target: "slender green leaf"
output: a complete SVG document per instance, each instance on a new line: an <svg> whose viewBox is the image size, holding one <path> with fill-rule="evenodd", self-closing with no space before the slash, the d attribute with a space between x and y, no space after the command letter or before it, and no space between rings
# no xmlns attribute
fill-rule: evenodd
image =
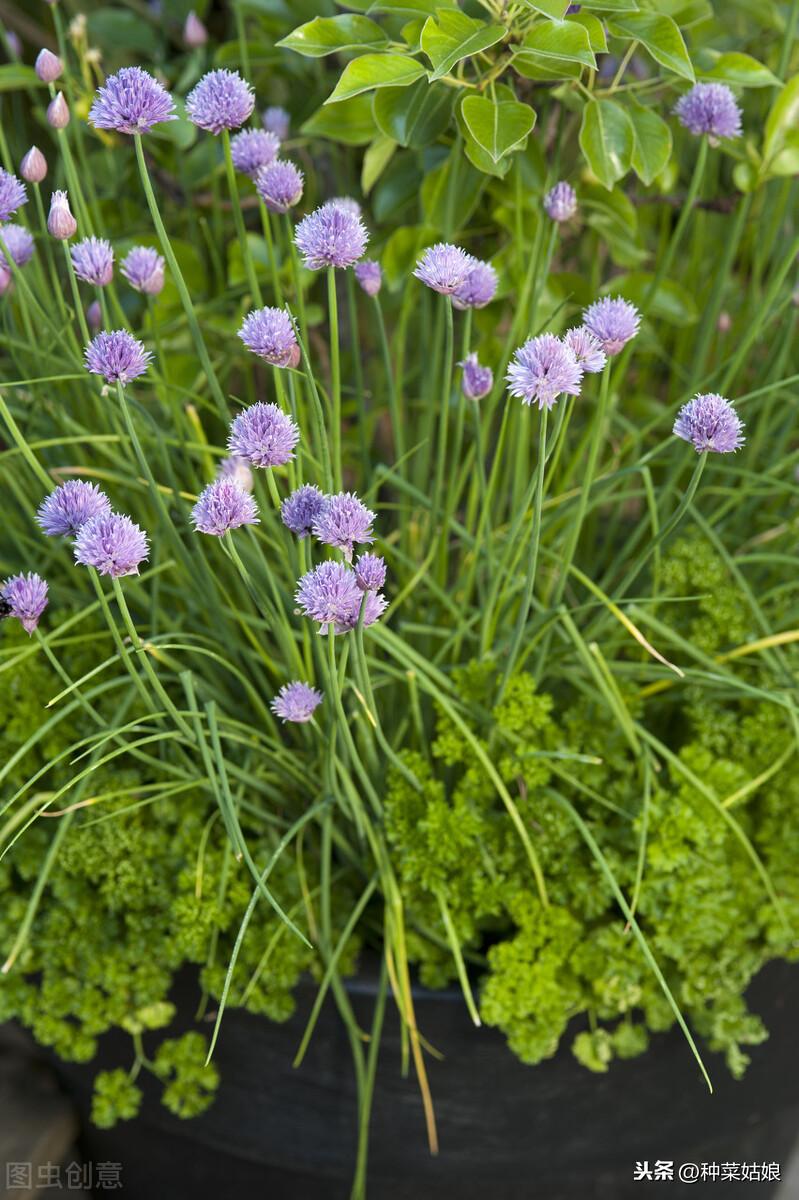
<svg viewBox="0 0 799 1200"><path fill-rule="evenodd" d="M0 93L24 89L31 87L37 88L44 85L38 78L33 68L20 63L8 63L0 66Z"/></svg>
<svg viewBox="0 0 799 1200"><path fill-rule="evenodd" d="M345 68L334 90L325 102L327 104L336 103L373 89L390 86L408 86L426 73L421 64L411 57L398 54L367 54L350 62Z"/></svg>
<svg viewBox="0 0 799 1200"><path fill-rule="evenodd" d="M504 27L489 25L482 21L472 19L457 11L442 10L426 20L420 40L422 50L428 57L434 69L430 76L431 82L450 73L455 64L463 59L481 52L501 40L505 33Z"/></svg>
<svg viewBox="0 0 799 1200"><path fill-rule="evenodd" d="M536 112L527 105L513 101L493 102L486 97L470 96L464 98L461 108L464 121L473 139L490 157L495 163L521 144L535 126Z"/></svg>
<svg viewBox="0 0 799 1200"><path fill-rule="evenodd" d="M380 25L364 16L356 14L347 14L333 17L318 17L300 26L276 44L307 57L320 57L340 51L379 48L387 43L388 37Z"/></svg>
<svg viewBox="0 0 799 1200"><path fill-rule="evenodd" d="M613 36L634 39L642 44L655 61L681 77L694 81L695 75L680 29L672 18L663 14L644 12L614 17L608 29Z"/></svg>
<svg viewBox="0 0 799 1200"><path fill-rule="evenodd" d="M364 155L361 176L361 187L366 196L380 177L396 151L398 143L392 139L380 133L369 146Z"/></svg>
<svg viewBox="0 0 799 1200"><path fill-rule="evenodd" d="M634 136L632 123L625 109L613 100L594 100L585 106L579 137L580 146L593 173L608 190L626 173L631 164L634 142Z"/></svg>

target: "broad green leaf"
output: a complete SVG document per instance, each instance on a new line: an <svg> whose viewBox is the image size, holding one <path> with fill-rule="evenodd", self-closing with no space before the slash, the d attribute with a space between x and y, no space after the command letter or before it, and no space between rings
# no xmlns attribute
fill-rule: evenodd
<svg viewBox="0 0 799 1200"><path fill-rule="evenodd" d="M353 98L337 103L335 108L320 107L301 127L301 132L308 136L321 136L344 144L356 146L364 145L372 141L378 131L372 114L372 98L367 95L358 95Z"/></svg>
<svg viewBox="0 0 799 1200"><path fill-rule="evenodd" d="M652 57L660 64L676 74L693 82L695 77L694 72L680 29L671 17L662 14L641 12L614 17L609 28L611 35L635 39L642 44Z"/></svg>
<svg viewBox="0 0 799 1200"><path fill-rule="evenodd" d="M742 161L735 164L732 174L734 183L738 190L745 194L754 191L758 184L760 178L756 169L753 164L747 161Z"/></svg>
<svg viewBox="0 0 799 1200"><path fill-rule="evenodd" d="M433 143L449 125L456 94L455 90L442 84L428 85L425 80L421 80L407 88L385 88L375 92L373 99L373 111L375 120L382 133L396 141L404 147L422 148Z"/></svg>
<svg viewBox="0 0 799 1200"><path fill-rule="evenodd" d="M463 59L480 52L500 41L505 34L505 28L494 25L489 25L482 21L472 19L457 11L442 10L427 19L422 32L420 42L422 50L428 57L434 69L430 76L431 82L450 73L455 64Z"/></svg>
<svg viewBox="0 0 799 1200"><path fill-rule="evenodd" d="M772 86L782 86L780 80L764 65L749 55L738 52L730 52L712 56L716 59L710 68L697 72L702 80L719 81L743 87L758 88Z"/></svg>
<svg viewBox="0 0 799 1200"><path fill-rule="evenodd" d="M412 16L422 16L426 18L431 15L431 10L437 11L441 9L458 9L457 0L419 0L375 0L367 10L369 12L379 12Z"/></svg>
<svg viewBox="0 0 799 1200"><path fill-rule="evenodd" d="M128 52L144 54L154 57L158 55L160 43L160 35L156 26L141 18L139 14L124 8L105 7L89 12L87 16L87 28L91 45L116 50L123 46Z"/></svg>
<svg viewBox="0 0 799 1200"><path fill-rule="evenodd" d="M595 69L596 61L591 47L588 33L584 26L568 21L547 21L538 23L528 32L514 58L514 66L520 60L530 60L546 66L547 60L558 60L577 63Z"/></svg>
<svg viewBox="0 0 799 1200"><path fill-rule="evenodd" d="M646 108L633 103L626 111L632 123L634 140L631 163L633 169L645 185L649 186L665 167L670 157L672 146L672 135L668 124L651 108Z"/></svg>
<svg viewBox="0 0 799 1200"><path fill-rule="evenodd" d="M364 16L356 14L346 14L333 17L318 17L296 29L276 44L281 47L287 48L307 57L320 57L340 51L379 48L387 43L388 38L384 30L375 22Z"/></svg>
<svg viewBox="0 0 799 1200"><path fill-rule="evenodd" d="M513 159L509 154L496 163L491 157L473 138L467 129L464 134L464 151L470 163L480 171L500 179L505 177L513 164Z"/></svg>
<svg viewBox="0 0 799 1200"><path fill-rule="evenodd" d="M791 129L786 134L782 145L778 152L769 162L767 168L768 176L791 176L799 174L799 129Z"/></svg>
<svg viewBox="0 0 799 1200"><path fill-rule="evenodd" d="M586 104L579 136L579 143L590 168L599 181L609 190L618 179L622 178L630 167L634 143L634 136L632 123L626 111L613 100L595 100Z"/></svg>
<svg viewBox="0 0 799 1200"><path fill-rule="evenodd" d="M764 157L767 162L775 157L784 143L786 134L799 126L799 74L788 80L773 103L765 124L764 141Z"/></svg>
<svg viewBox="0 0 799 1200"><path fill-rule="evenodd" d="M659 285L650 304L649 315L679 327L687 326L697 322L698 312L695 300L686 288L672 280L663 280ZM640 305L647 294L654 277L650 273L636 272L628 275L614 278L612 285L612 294L620 294L626 299Z"/></svg>
<svg viewBox="0 0 799 1200"><path fill-rule="evenodd" d="M569 6L569 0L522 0L528 7L545 16L555 20L561 20L564 16L566 11Z"/></svg>
<svg viewBox="0 0 799 1200"><path fill-rule="evenodd" d="M609 191L597 184L581 186L580 195L580 208L585 214L587 224L599 234L607 246L612 259L616 264L627 269L635 269L644 262L647 256L638 239L638 224L636 210L624 192L619 187Z"/></svg>
<svg viewBox="0 0 799 1200"><path fill-rule="evenodd" d="M412 54L421 53L421 35L426 23L425 18L417 18L406 23L401 30L401 37L407 45L407 52Z"/></svg>
<svg viewBox="0 0 799 1200"><path fill-rule="evenodd" d="M371 209L374 220L381 225L402 224L403 218L399 215L407 208L404 219L412 221L418 211L418 199L423 177L423 173L417 162L416 156L403 154L394 157L373 191Z"/></svg>
<svg viewBox="0 0 799 1200"><path fill-rule="evenodd" d="M408 86L427 73L420 63L408 56L397 54L366 54L347 64L334 90L324 104L336 103L376 88L391 86Z"/></svg>
<svg viewBox="0 0 799 1200"><path fill-rule="evenodd" d="M33 68L17 62L0 65L0 92L7 92L32 87L36 88L44 86L37 76Z"/></svg>
<svg viewBox="0 0 799 1200"><path fill-rule="evenodd" d="M523 142L535 124L536 114L530 106L514 101L491 102L490 98L470 95L464 98L461 108L464 121L474 141L489 154L493 162L497 162L505 155Z"/></svg>
<svg viewBox="0 0 799 1200"><path fill-rule="evenodd" d="M482 192L487 183L486 176L464 159L460 152L456 150L451 152L442 164L433 171L426 174L421 189L422 210L426 222L447 238L453 237L459 229L463 229L468 223L476 207Z"/></svg>
<svg viewBox="0 0 799 1200"><path fill-rule="evenodd" d="M639 6L636 0L582 0L581 8L606 12L633 12L638 11Z"/></svg>
<svg viewBox="0 0 799 1200"><path fill-rule="evenodd" d="M567 21L582 25L588 34L591 50L595 53L602 53L607 52L607 41L603 24L599 18L587 12L579 12L568 16Z"/></svg>
<svg viewBox="0 0 799 1200"><path fill-rule="evenodd" d="M349 9L364 13L372 7L373 0L336 0L337 7Z"/></svg>
<svg viewBox="0 0 799 1200"><path fill-rule="evenodd" d="M513 56L511 65L518 74L528 79L547 82L560 79L578 79L584 69L579 63L557 58L537 58L532 54L527 55L521 52Z"/></svg>
<svg viewBox="0 0 799 1200"><path fill-rule="evenodd" d="M380 133L369 146L364 155L361 176L361 186L363 193L367 195L380 177L393 156L397 148L397 142Z"/></svg>

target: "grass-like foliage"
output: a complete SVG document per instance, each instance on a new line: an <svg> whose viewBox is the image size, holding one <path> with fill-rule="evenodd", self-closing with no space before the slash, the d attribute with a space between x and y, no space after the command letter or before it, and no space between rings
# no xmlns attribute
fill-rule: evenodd
<svg viewBox="0 0 799 1200"><path fill-rule="evenodd" d="M349 1033L362 1113L352 1196L365 1196L370 1099L385 1009L396 1007L434 1148L437 1130L410 981L459 988L474 1023L499 1027L521 1060L535 1065L567 1041L586 1068L603 1072L677 1022L686 1037L686 1086L708 1077L705 1050L721 1051L735 1076L767 1032L743 999L748 982L769 958L795 956L799 885L797 650L796 219L797 2L758 4L762 29L710 4L539 6L488 1L444 6L425 21L388 2L358 17L321 4L296 31L271 7L231 10L231 35L165 3L161 24L122 4L67 23L59 4L41 15L54 52L1 67L0 585L0 1017L18 1017L63 1057L86 1061L111 1026L130 1032L131 1060L97 1078L95 1118L103 1126L138 1113L142 1070L164 1081L164 1103L184 1117L205 1109L219 1080L214 1053L234 1006L285 1021L304 973L318 981L318 998L295 1056L301 1064L323 1002L336 1005ZM199 966L198 1031L170 1037L172 979L183 963ZM378 963L374 1025L358 1028L346 986L366 954ZM6 35L11 60L34 57Z"/></svg>

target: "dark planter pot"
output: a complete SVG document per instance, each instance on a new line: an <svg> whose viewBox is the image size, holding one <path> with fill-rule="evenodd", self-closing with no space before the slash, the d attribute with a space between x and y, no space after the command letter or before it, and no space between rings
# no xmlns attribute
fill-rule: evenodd
<svg viewBox="0 0 799 1200"><path fill-rule="evenodd" d="M428 1154L420 1096L413 1078L401 1078L399 1025L389 1005L380 1056L371 1127L368 1200L586 1200L623 1200L655 1187L669 1195L719 1196L744 1187L759 1198L775 1195L777 1183L638 1183L632 1178L637 1160L674 1160L675 1170L681 1163L778 1162L784 1166L799 1129L799 1045L795 1036L799 968L774 962L754 982L749 999L772 1033L768 1041L752 1050L752 1062L743 1081L733 1081L718 1056L705 1057L716 1091L709 1095L680 1032L655 1037L645 1057L614 1064L606 1075L592 1075L579 1066L565 1045L553 1059L533 1068L518 1063L496 1031L474 1029L458 993L418 992L415 1003L420 1031L445 1059L426 1057L442 1149L436 1158ZM215 1057L223 1080L216 1102L206 1114L189 1122L174 1118L159 1104L157 1087L147 1095L139 1119L102 1132L87 1124L90 1088L96 1066L57 1066L84 1119L83 1151L87 1160L120 1162L127 1200L193 1200L264 1197L268 1200L348 1200L355 1151L356 1101L348 1043L333 1004L326 1004L302 1068L290 1066L315 992L310 986L300 989L298 1013L284 1026L231 1009L225 1017ZM355 1011L364 1028L370 1024L374 994L368 982L349 986ZM116 1066L129 1061L129 1042L111 1037L103 1043L102 1066ZM193 1010L197 991L191 988L184 1011Z"/></svg>

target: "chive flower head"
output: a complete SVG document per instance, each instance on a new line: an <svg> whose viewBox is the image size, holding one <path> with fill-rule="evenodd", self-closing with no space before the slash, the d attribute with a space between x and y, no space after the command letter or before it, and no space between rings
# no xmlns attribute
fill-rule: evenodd
<svg viewBox="0 0 799 1200"><path fill-rule="evenodd" d="M271 702L270 706L275 715L284 722L299 723L306 723L310 721L317 707L322 703L323 697L322 693L310 686L300 681L294 681L283 686Z"/></svg>
<svg viewBox="0 0 799 1200"><path fill-rule="evenodd" d="M19 574L8 579L0 587L0 598L4 603L5 615L18 619L27 633L32 635L48 603L48 584L37 574L32 572L25 574Z"/></svg>
<svg viewBox="0 0 799 1200"><path fill-rule="evenodd" d="M119 577L138 573L140 563L147 559L149 549L147 536L142 529L127 516L119 513L103 513L89 519L78 531L74 545L74 555L76 563L92 567L104 576Z"/></svg>
<svg viewBox="0 0 799 1200"><path fill-rule="evenodd" d="M200 495L192 510L191 519L195 529L202 533L219 537L234 529L246 524L255 524L259 522L257 505L251 494L229 478L219 477L207 486Z"/></svg>
<svg viewBox="0 0 799 1200"><path fill-rule="evenodd" d="M741 136L741 110L730 88L722 83L697 83L683 96L679 99L673 110L683 127L696 136L707 135L711 144L716 146L721 138L733 139Z"/></svg>
<svg viewBox="0 0 799 1200"><path fill-rule="evenodd" d="M186 99L186 113L190 121L200 128L216 135L226 130L237 129L247 121L253 112L255 101L253 89L237 72L224 69L217 69L206 73L195 86Z"/></svg>
<svg viewBox="0 0 799 1200"><path fill-rule="evenodd" d="M638 334L640 323L640 313L634 305L620 297L613 298L605 297L591 305L584 313L584 325L600 342L606 354L611 357L619 353L627 342Z"/></svg>
<svg viewBox="0 0 799 1200"><path fill-rule="evenodd" d="M342 551L347 561L351 561L355 543L371 543L374 539L372 532L375 513L368 509L354 493L343 492L327 498L314 520L312 526L313 535L322 543L336 547Z"/></svg>
<svg viewBox="0 0 799 1200"><path fill-rule="evenodd" d="M231 453L245 460L255 467L270 468L283 465L294 458L294 448L299 441L300 431L295 422L273 403L256 402L238 414L232 422L227 446Z"/></svg>
<svg viewBox="0 0 799 1200"><path fill-rule="evenodd" d="M256 355L272 365L281 368L292 364L298 348L294 323L289 313L283 309L272 307L265 307L251 312L246 316L238 335L246 347Z"/></svg>
<svg viewBox="0 0 799 1200"><path fill-rule="evenodd" d="M246 129L236 134L231 140L231 157L236 170L251 177L255 176L259 169L270 165L276 161L280 148L280 140L275 134L263 129Z"/></svg>
<svg viewBox="0 0 799 1200"><path fill-rule="evenodd" d="M439 243L428 248L419 260L413 272L414 276L419 279L427 286L441 294L452 295L462 287L476 261L473 257L459 247L445 243Z"/></svg>
<svg viewBox="0 0 799 1200"><path fill-rule="evenodd" d="M297 226L294 240L303 256L304 265L313 270L320 270L327 267L344 268L352 265L363 256L368 240L368 233L359 215L349 211L336 202L328 202L304 218Z"/></svg>
<svg viewBox="0 0 799 1200"><path fill-rule="evenodd" d="M256 190L270 211L280 214L286 213L299 202L303 192L303 174L291 161L279 159L269 165L258 170L255 176Z"/></svg>
<svg viewBox="0 0 799 1200"><path fill-rule="evenodd" d="M313 524L326 502L326 497L318 487L306 483L298 488L283 500L281 507L281 519L284 525L301 540L312 532Z"/></svg>
<svg viewBox="0 0 799 1200"><path fill-rule="evenodd" d="M74 537L86 522L97 515L108 515L111 511L111 505L108 498L98 485L82 480L69 480L58 487L43 500L37 511L36 520L46 535L53 537Z"/></svg>
<svg viewBox="0 0 799 1200"><path fill-rule="evenodd" d="M490 264L480 260L475 260L461 286L452 294L452 302L454 307L460 310L485 307L495 296L498 282L496 269Z"/></svg>
<svg viewBox="0 0 799 1200"><path fill-rule="evenodd" d="M172 98L163 86L151 75L138 66L121 68L116 74L109 76L98 90L88 116L89 121L95 128L109 130L130 135L148 133L156 124L177 119Z"/></svg>
<svg viewBox="0 0 799 1200"><path fill-rule="evenodd" d="M673 427L674 435L692 444L698 454L707 451L719 453L732 453L744 445L743 424L730 401L716 393L698 394L684 405L678 414Z"/></svg>
<svg viewBox="0 0 799 1200"><path fill-rule="evenodd" d="M125 330L103 331L96 335L85 349L84 355L86 368L89 372L103 376L108 383L118 382L123 385L146 372L153 356L139 340Z"/></svg>
<svg viewBox="0 0 799 1200"><path fill-rule="evenodd" d="M583 375L583 371L572 350L554 335L546 333L530 339L515 352L506 376L511 395L521 398L525 404L530 405L537 402L539 409L551 409L561 394L579 395Z"/></svg>
<svg viewBox="0 0 799 1200"><path fill-rule="evenodd" d="M110 242L104 239L91 236L74 245L70 252L73 265L77 277L83 281L98 286L105 286L109 284L113 276L114 255Z"/></svg>

